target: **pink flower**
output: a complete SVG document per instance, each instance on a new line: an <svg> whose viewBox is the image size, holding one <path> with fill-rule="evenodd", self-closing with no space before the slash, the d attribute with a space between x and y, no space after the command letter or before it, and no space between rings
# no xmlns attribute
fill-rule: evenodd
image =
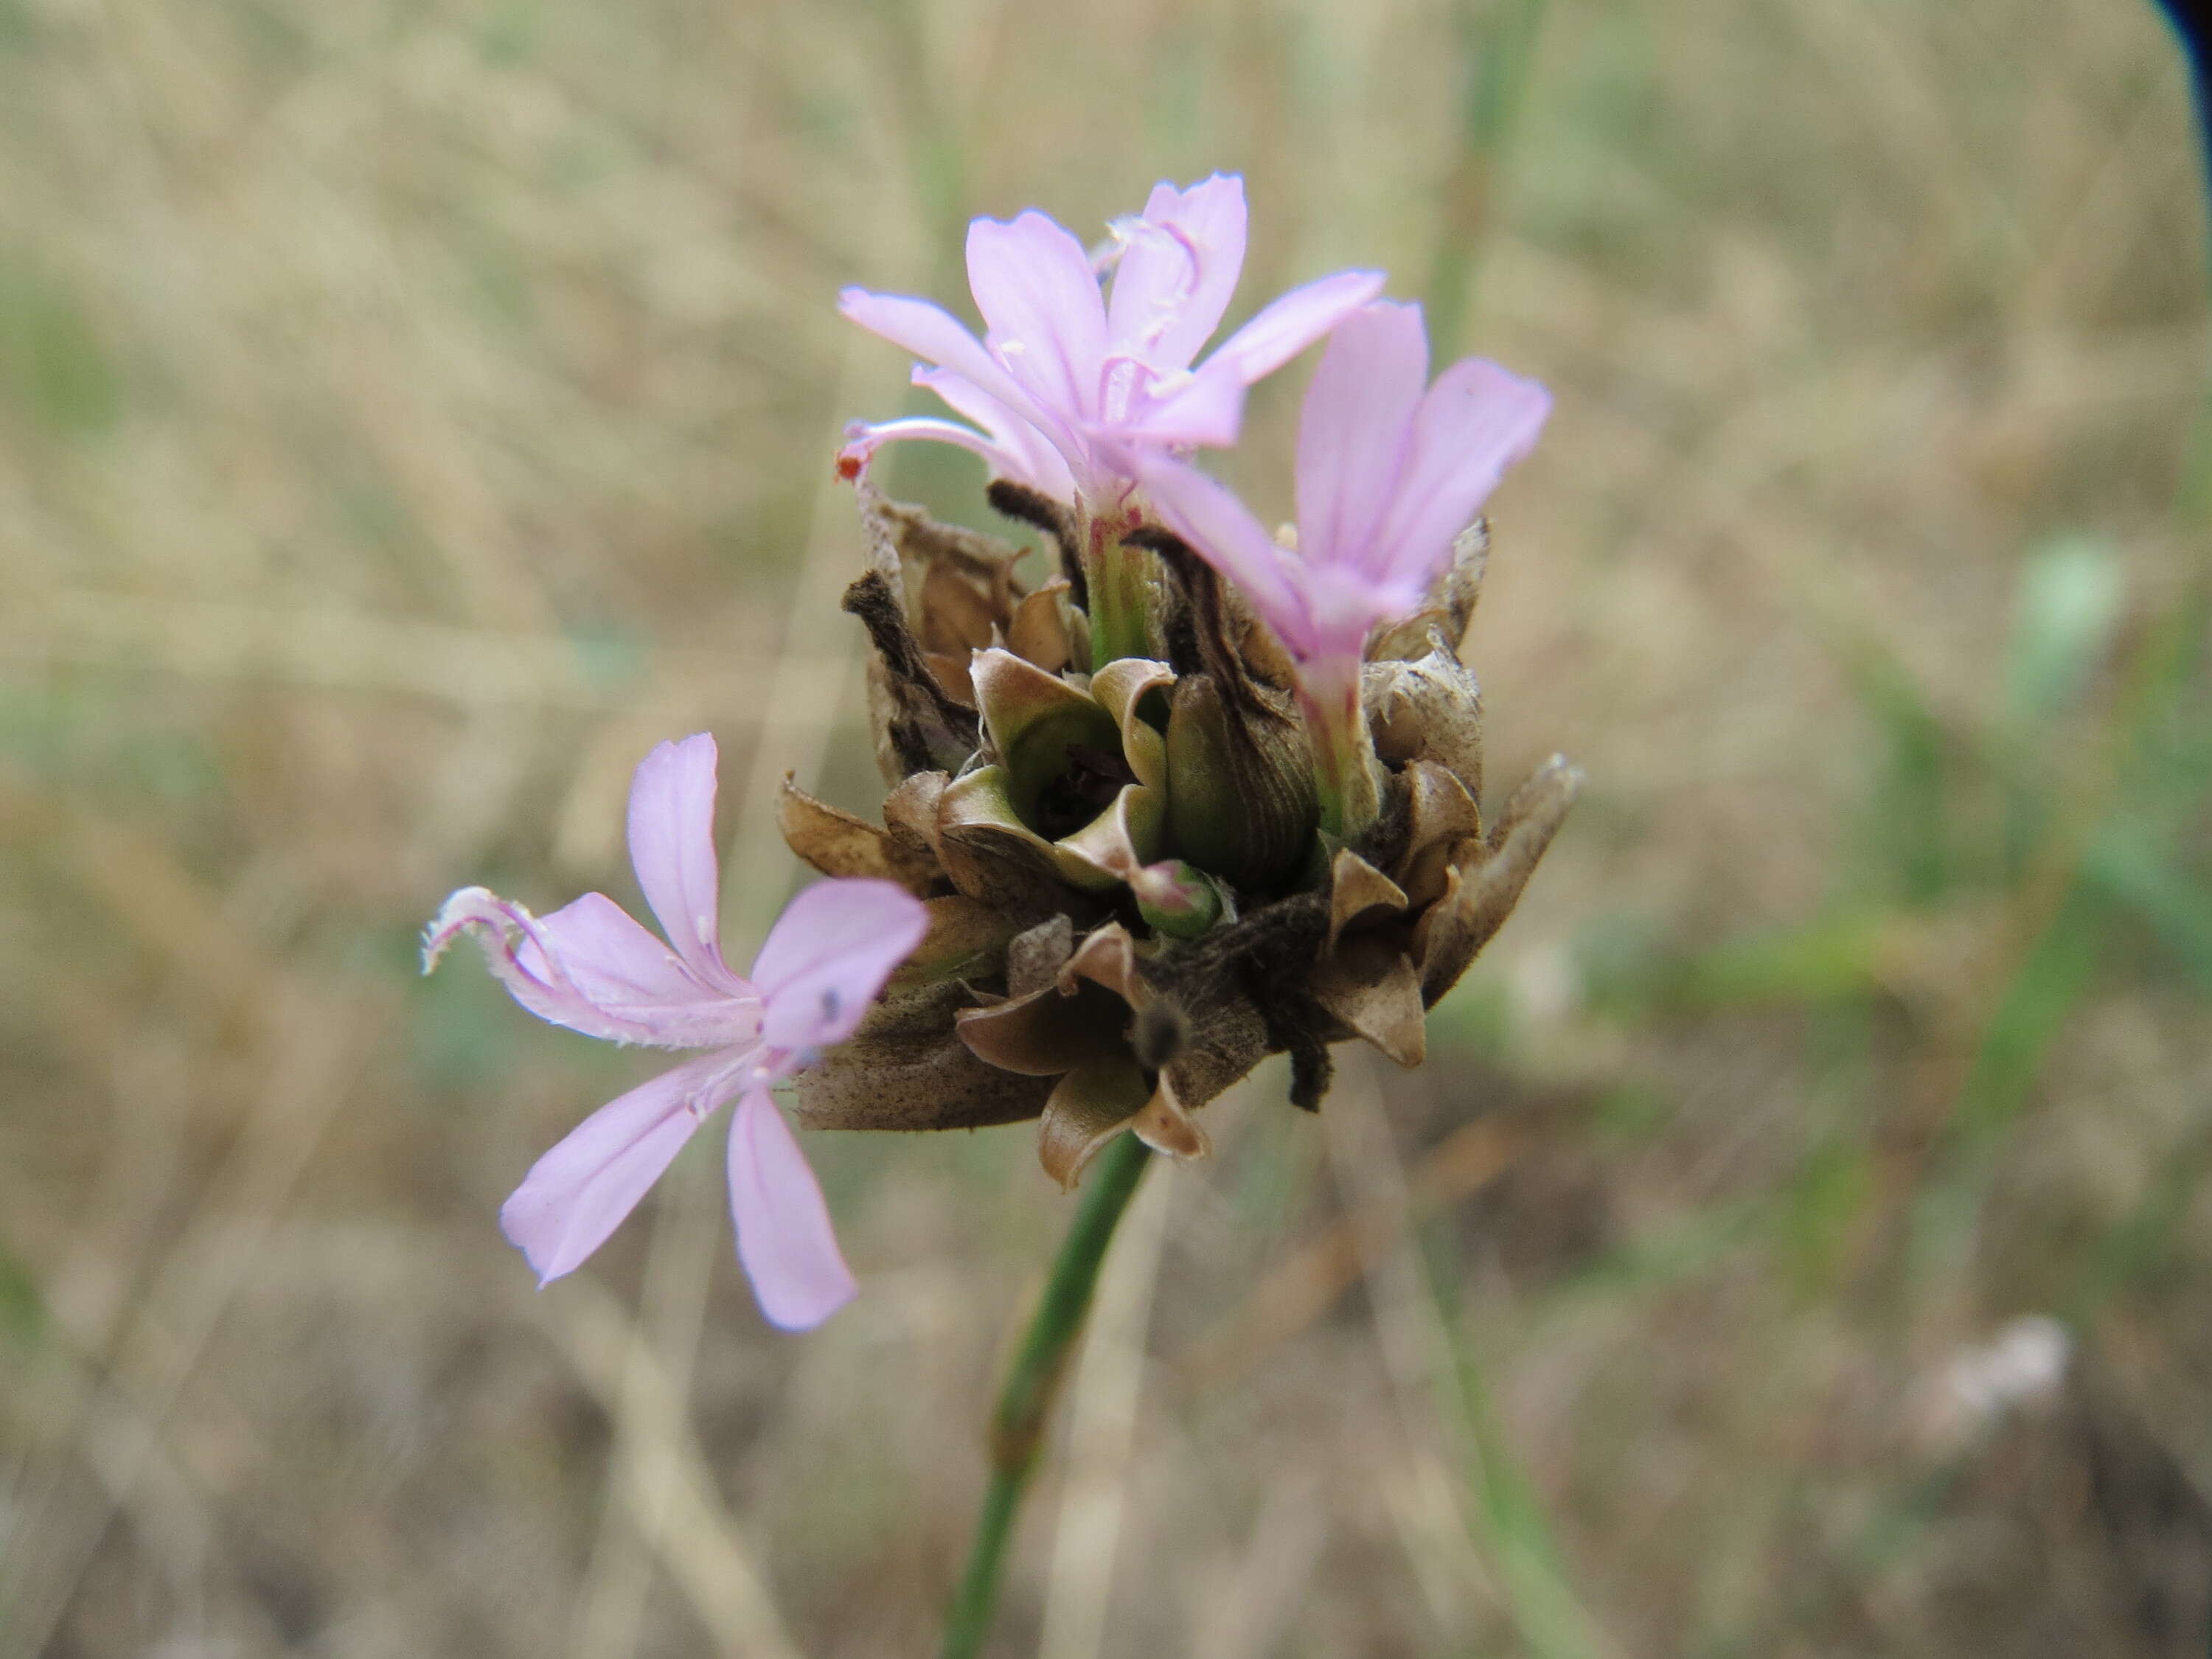
<svg viewBox="0 0 2212 1659"><path fill-rule="evenodd" d="M1511 466L1531 450L1551 409L1543 386L1477 357L1461 360L1428 385L1425 330L1419 305L1369 305L1335 329L1303 404L1297 459L1297 550L1282 547L1225 487L1164 455L1139 456L1137 473L1164 521L1236 586L1293 654L1311 669L1356 670L1371 628L1417 610L1449 558L1452 543Z"/></svg>
<svg viewBox="0 0 2212 1659"><path fill-rule="evenodd" d="M637 880L669 940L658 939L605 896L592 892L542 919L480 887L459 890L447 900L425 936L425 971L464 930L477 936L491 969L523 1007L552 1023L617 1042L707 1051L602 1107L538 1160L501 1209L501 1227L545 1284L575 1269L606 1239L714 1109L735 1097L727 1166L738 1255L767 1318L787 1329L814 1327L849 1300L857 1288L837 1247L822 1193L769 1090L854 1031L892 970L923 938L928 921L922 903L889 881L854 879L822 881L795 896L769 933L746 979L726 966L719 946L719 865L713 836L717 751L709 734L658 745L636 769L629 805L629 836Z"/></svg>
<svg viewBox="0 0 2212 1659"><path fill-rule="evenodd" d="M1244 259L1247 215L1241 178L1216 174L1183 191L1164 181L1154 188L1141 216L1115 222L1111 295L1103 296L1091 258L1074 236L1041 212L1026 211L1008 223L980 217L970 223L966 252L971 289L988 330L981 342L941 307L921 299L845 289L840 308L848 318L927 361L914 377L975 426L931 417L855 426L840 460L856 467L884 442L913 437L956 444L983 455L996 476L1011 478L1071 504L1078 494L1099 501L1126 489L1141 447L1231 445L1238 434L1244 388L1284 363L1382 290L1380 272L1344 271L1291 291L1267 307L1194 370L1193 360L1224 313Z"/></svg>

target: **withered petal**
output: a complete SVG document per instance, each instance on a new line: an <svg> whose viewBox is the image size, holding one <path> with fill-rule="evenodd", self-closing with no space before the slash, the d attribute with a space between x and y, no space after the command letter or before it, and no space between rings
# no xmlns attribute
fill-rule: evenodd
<svg viewBox="0 0 2212 1659"><path fill-rule="evenodd" d="M1059 973L1057 983L1063 994L1073 994L1080 981L1085 980L1108 989L1133 1009L1150 998L1150 988L1138 974L1135 941L1122 926L1116 922L1097 927L1085 938Z"/></svg>
<svg viewBox="0 0 2212 1659"><path fill-rule="evenodd" d="M1336 951L1346 930L1388 917L1400 915L1407 909L1407 896L1394 881L1358 854L1347 849L1339 849L1332 863L1328 927L1323 947L1324 956Z"/></svg>
<svg viewBox="0 0 2212 1659"><path fill-rule="evenodd" d="M1127 882L1158 854L1166 814L1166 804L1161 791L1139 784L1124 785L1106 811L1083 829L1052 845L1060 856L1058 861L1066 878L1087 887L1097 884L1078 878L1081 872L1067 865L1069 857L1116 881Z"/></svg>
<svg viewBox="0 0 2212 1659"><path fill-rule="evenodd" d="M1362 701L1378 758L1395 767L1421 760L1435 761L1460 778L1472 794L1480 793L1482 773L1481 707L1476 679L1458 659L1438 630L1431 630L1431 651L1414 661L1391 660L1367 664L1362 673Z"/></svg>
<svg viewBox="0 0 2212 1659"><path fill-rule="evenodd" d="M1555 754L1516 791L1486 843L1469 843L1455 869L1460 883L1433 907L1421 930L1423 996L1431 1006L1454 984L1510 915L1540 858L1580 791L1585 775Z"/></svg>
<svg viewBox="0 0 2212 1659"><path fill-rule="evenodd" d="M980 1127L1037 1116L1051 1091L1047 1081L994 1067L975 1055L959 1038L952 1021L968 999L960 985L950 981L908 990L895 988L871 1012L854 1037L830 1048L797 1077L794 1108L799 1122L808 1128L902 1131Z"/></svg>
<svg viewBox="0 0 2212 1659"><path fill-rule="evenodd" d="M989 578L979 583L948 562L933 562L921 583L920 613L916 631L927 653L963 658L974 649L989 646L1003 615L993 608Z"/></svg>
<svg viewBox="0 0 2212 1659"><path fill-rule="evenodd" d="M1024 931L1010 943L1007 954L1007 988L1009 995L1020 998L1054 986L1061 968L1073 952L1073 920L1063 912Z"/></svg>
<svg viewBox="0 0 2212 1659"><path fill-rule="evenodd" d="M1398 1064L1410 1067L1420 1064L1426 1053L1422 980L1413 963L1395 943L1379 939L1356 939L1317 965L1309 982L1314 999L1326 1011Z"/></svg>
<svg viewBox="0 0 2212 1659"><path fill-rule="evenodd" d="M939 688L949 699L962 708L972 710L976 707L966 656L925 653L921 660Z"/></svg>
<svg viewBox="0 0 2212 1659"><path fill-rule="evenodd" d="M1018 935L1018 923L1001 910L962 894L926 899L930 927L921 944L894 973L891 982L897 985L920 984L945 980L969 980L995 976L1004 963L1010 942Z"/></svg>
<svg viewBox="0 0 2212 1659"><path fill-rule="evenodd" d="M884 802L884 813L886 827L893 835L918 846L934 847L939 801L951 780L949 773L935 770L913 774L891 789Z"/></svg>
<svg viewBox="0 0 2212 1659"><path fill-rule="evenodd" d="M824 803L797 787L787 774L780 790L777 808L779 828L793 853L817 871L834 878L878 878L895 881L918 896L927 897L940 873L934 856L887 830Z"/></svg>
<svg viewBox="0 0 2212 1659"><path fill-rule="evenodd" d="M902 587L909 617L920 617L921 587L929 572L943 564L969 575L994 592L1010 581L1012 568L1024 556L1024 548L984 532L936 520L920 505L890 501L872 485L863 483L859 505L873 568Z"/></svg>
<svg viewBox="0 0 2212 1659"><path fill-rule="evenodd" d="M1465 783L1435 760L1414 760L1406 769L1401 779L1407 799L1407 836L1394 874L1406 893L1408 910L1417 914L1443 895L1446 874L1468 842L1480 836L1482 827L1480 809Z"/></svg>
<svg viewBox="0 0 2212 1659"><path fill-rule="evenodd" d="M1166 1073L1158 1075L1152 1093L1129 1124L1132 1130L1152 1149L1183 1162L1211 1157L1211 1139L1182 1104Z"/></svg>
<svg viewBox="0 0 2212 1659"><path fill-rule="evenodd" d="M1039 1123L1039 1157L1044 1170L1066 1189L1072 1189L1089 1161L1147 1105L1152 1093L1134 1060L1125 1054L1068 1072L1053 1091L1043 1109Z"/></svg>
<svg viewBox="0 0 2212 1659"><path fill-rule="evenodd" d="M1067 610L1071 586L1064 577L1054 577L1021 599L1004 630L1005 647L1013 653L1048 673L1058 674L1075 659Z"/></svg>
<svg viewBox="0 0 2212 1659"><path fill-rule="evenodd" d="M979 1059L1000 1069L1031 1076L1054 1076L1117 1055L1127 1056L1128 1008L1111 994L1095 986L1079 984L1064 990L1053 987L982 1007L963 1009L954 1021L961 1040Z"/></svg>

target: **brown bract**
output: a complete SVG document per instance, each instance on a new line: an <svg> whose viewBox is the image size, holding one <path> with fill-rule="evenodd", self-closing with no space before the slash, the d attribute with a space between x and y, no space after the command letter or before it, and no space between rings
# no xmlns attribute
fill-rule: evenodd
<svg viewBox="0 0 2212 1659"><path fill-rule="evenodd" d="M1171 1064L1183 1043L1179 1015L1156 1012L1154 993L1138 971L1138 945L1119 923L1108 923L1075 943L1071 925L1061 916L1022 935L1010 963L1007 997L957 1016L959 1037L975 1054L995 1067L1027 1077L1057 1079L1040 1121L1040 1158L1048 1173L1069 1188L1099 1147L1126 1127L1156 1149L1182 1159L1206 1156L1211 1146L1179 1098Z"/></svg>
<svg viewBox="0 0 2212 1659"><path fill-rule="evenodd" d="M778 815L794 852L824 874L894 879L927 903L932 928L857 1033L801 1077L798 1115L811 1127L918 1129L975 1127L1038 1117L1041 1162L1064 1186L1124 1129L1178 1158L1205 1156L1209 1143L1191 1114L1274 1052L1291 1055L1293 1102L1317 1107L1328 1083L1330 1043L1358 1037L1408 1066L1425 1055L1425 1017L1504 921L1579 790L1582 775L1556 756L1517 790L1492 823L1483 820L1480 693L1455 647L1477 597L1487 538L1475 526L1427 607L1375 640L1361 682L1382 816L1354 845L1326 844L1314 830L1304 728L1283 686L1291 666L1193 556L1160 532L1159 659L1123 658L1088 674L1088 624L1062 579L1024 592L1005 543L934 524L918 510L863 495L874 566L848 599L877 645L874 709L890 789L878 825L815 799L787 781Z"/></svg>
<svg viewBox="0 0 2212 1659"><path fill-rule="evenodd" d="M1080 614L1071 605L1069 583L1056 576L1030 591L1014 574L1024 550L996 537L933 520L920 507L889 501L865 483L860 492L861 514L870 544L872 567L896 592L924 665L945 695L965 708L977 706L968 674L973 652L999 646L1049 673L1058 673L1073 659Z"/></svg>

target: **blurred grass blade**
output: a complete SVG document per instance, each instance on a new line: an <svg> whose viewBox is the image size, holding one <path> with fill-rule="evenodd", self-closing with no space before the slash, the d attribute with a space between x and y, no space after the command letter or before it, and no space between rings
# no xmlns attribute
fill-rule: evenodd
<svg viewBox="0 0 2212 1659"><path fill-rule="evenodd" d="M2075 701L2110 645L2123 611L2124 572L2114 550L2102 540L2075 537L2050 544L2031 555L2021 572L2014 636L2007 667L2006 713L2023 735L2038 721L2055 714Z"/></svg>

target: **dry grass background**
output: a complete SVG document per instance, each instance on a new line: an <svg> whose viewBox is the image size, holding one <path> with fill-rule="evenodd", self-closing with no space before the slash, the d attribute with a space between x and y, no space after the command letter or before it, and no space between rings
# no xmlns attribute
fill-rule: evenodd
<svg viewBox="0 0 2212 1659"><path fill-rule="evenodd" d="M691 1156L587 1272L540 1296L493 1217L534 1153L650 1062L538 1026L466 965L416 981L414 933L449 887L479 878L539 905L628 882L618 830L626 771L653 740L706 727L722 738L735 928L754 936L793 883L762 787L787 767L864 803L854 638L831 604L859 546L827 458L842 421L898 405L902 362L834 317L840 283L955 292L960 223L1032 204L1094 225L1160 177L1243 169L1257 232L1242 303L1341 263L1386 263L1449 339L1546 378L1560 399L1544 449L1499 497L1494 576L1474 635L1500 785L1559 747L1594 783L1514 924L1445 1008L1425 1072L1354 1067L1319 1121L1285 1109L1272 1073L1211 1109L1220 1156L1154 1183L1119 1248L993 1650L1006 1656L2200 1654L2212 1595L2212 697L2206 628L2212 491L2203 235L2183 76L2150 7L2105 0L1551 0L1073 3L0 1L0 1656L868 1656L925 1653L970 1518L992 1357L1065 1215L1023 1132L814 1144L865 1297L811 1338L764 1330L731 1262L713 1155ZM2064 1321L2075 1346L2064 1387L2012 1410L1975 1409L1955 1368L2021 1313ZM1260 394L1241 477L1279 489L1297 374ZM949 457L895 482L976 519L975 478Z"/></svg>

